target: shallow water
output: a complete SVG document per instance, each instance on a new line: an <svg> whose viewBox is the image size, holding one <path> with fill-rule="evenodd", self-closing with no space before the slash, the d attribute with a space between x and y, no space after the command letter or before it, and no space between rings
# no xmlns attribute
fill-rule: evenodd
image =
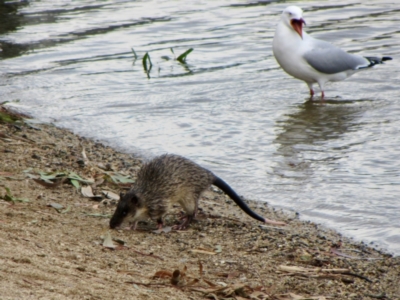
<svg viewBox="0 0 400 300"><path fill-rule="evenodd" d="M399 136L400 120L399 88L400 72L400 33L398 26L400 15L395 2L373 1L337 1L334 5L317 1L297 2L303 8L308 33L331 42L349 51L366 55L387 55L395 58L384 65L357 74L345 81L329 85L326 90L327 100L325 104L307 102L308 90L305 84L286 75L278 66L272 54L271 43L275 27L287 2L215 1L75 1L47 1L16 4L14 16L0 16L0 90L1 102L20 100L11 104L43 121L49 121L85 136L98 139L122 150L150 156L166 152L177 153L193 159L225 179L241 194L300 214L304 218L324 224L358 240L372 242L393 253L400 254L400 140ZM141 59L148 51L153 65L148 77L144 71ZM191 47L195 50L188 55L186 66L173 59ZM136 62L131 47L138 54Z"/></svg>

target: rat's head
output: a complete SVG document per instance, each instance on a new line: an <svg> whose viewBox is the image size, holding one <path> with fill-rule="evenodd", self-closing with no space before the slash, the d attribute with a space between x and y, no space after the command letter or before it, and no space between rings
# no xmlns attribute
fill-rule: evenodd
<svg viewBox="0 0 400 300"><path fill-rule="evenodd" d="M139 199L135 193L136 192L132 191L132 190L125 194L121 193L120 196L120 200L114 213L110 221L110 228L113 229L120 226L124 223L133 222L137 221L138 217L137 215L140 207L141 207Z"/></svg>

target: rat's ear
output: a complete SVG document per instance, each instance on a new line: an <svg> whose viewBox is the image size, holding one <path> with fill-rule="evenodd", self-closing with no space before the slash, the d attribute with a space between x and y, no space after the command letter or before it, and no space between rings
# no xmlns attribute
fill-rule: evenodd
<svg viewBox="0 0 400 300"><path fill-rule="evenodd" d="M137 208L138 208L142 207L142 203L143 204L140 198L135 194L134 193L130 199L131 203L131 204L135 206Z"/></svg>
<svg viewBox="0 0 400 300"><path fill-rule="evenodd" d="M125 195L125 194L121 192L120 193L120 201Z"/></svg>

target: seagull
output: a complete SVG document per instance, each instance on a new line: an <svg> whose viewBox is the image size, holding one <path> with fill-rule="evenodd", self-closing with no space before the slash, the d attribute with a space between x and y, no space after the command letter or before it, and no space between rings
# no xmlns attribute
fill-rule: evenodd
<svg viewBox="0 0 400 300"><path fill-rule="evenodd" d="M276 29L273 40L273 53L280 66L290 75L298 79L305 81L309 88L311 100L314 94L313 84L318 83L321 91L321 99L324 99L324 87L327 82L343 80L355 73L361 70L372 67L377 64L381 64L385 61L393 59L390 57L365 57L358 55L348 53L341 49L325 41L313 38L303 30L303 24L306 24L303 18L303 13L302 9L296 6L289 6L283 12L279 23Z"/></svg>

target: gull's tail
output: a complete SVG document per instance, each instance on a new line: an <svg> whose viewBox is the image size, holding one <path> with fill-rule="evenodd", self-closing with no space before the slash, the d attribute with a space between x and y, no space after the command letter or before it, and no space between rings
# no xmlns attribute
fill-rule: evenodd
<svg viewBox="0 0 400 300"><path fill-rule="evenodd" d="M383 64L383 62L388 60L392 60L392 57L385 56L383 57L365 57L369 62L370 63L367 67L366 65L365 68L372 67L377 64Z"/></svg>

